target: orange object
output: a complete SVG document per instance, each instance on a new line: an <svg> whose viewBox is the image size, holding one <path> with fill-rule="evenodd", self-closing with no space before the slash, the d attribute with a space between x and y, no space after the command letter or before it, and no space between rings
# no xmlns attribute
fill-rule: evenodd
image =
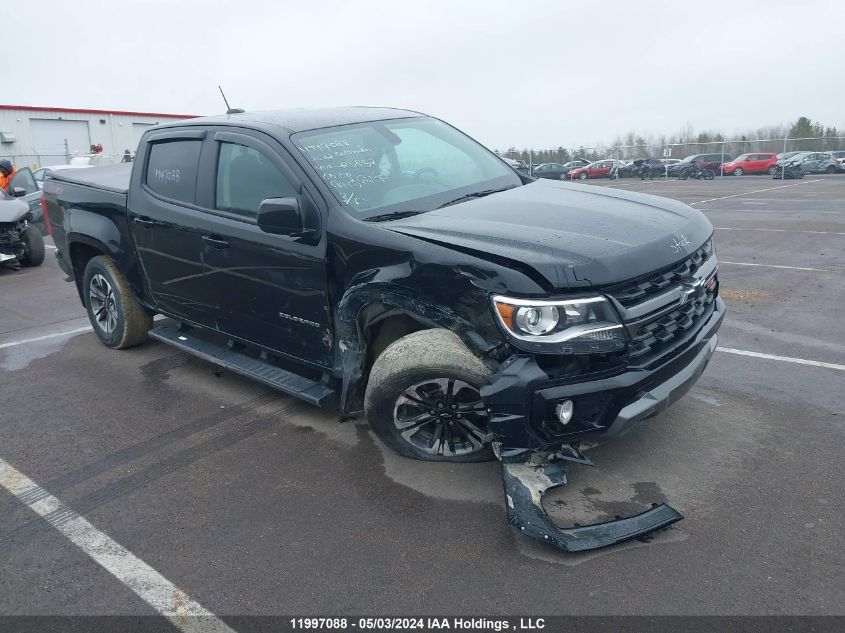
<svg viewBox="0 0 845 633"><path fill-rule="evenodd" d="M17 171L13 168L12 172L5 176L0 173L0 186L3 190L8 192L8 185L15 173Z"/></svg>

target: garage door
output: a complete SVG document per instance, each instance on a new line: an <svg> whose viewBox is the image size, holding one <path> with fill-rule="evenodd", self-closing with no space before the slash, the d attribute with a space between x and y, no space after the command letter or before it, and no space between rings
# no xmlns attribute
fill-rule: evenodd
<svg viewBox="0 0 845 633"><path fill-rule="evenodd" d="M76 153L85 154L89 153L91 145L87 121L79 121L48 119L30 119L30 126L33 147L38 155L40 164L44 165L67 164L66 156L65 139L67 142L67 151L72 155Z"/></svg>
<svg viewBox="0 0 845 633"><path fill-rule="evenodd" d="M153 126L153 124L143 123L132 123L133 143L132 147L128 149L134 154L141 138L144 133Z"/></svg>

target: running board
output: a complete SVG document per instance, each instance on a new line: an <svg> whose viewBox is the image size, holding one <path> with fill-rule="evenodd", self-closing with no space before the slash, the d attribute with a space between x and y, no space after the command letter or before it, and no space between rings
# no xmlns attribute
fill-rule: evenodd
<svg viewBox="0 0 845 633"><path fill-rule="evenodd" d="M193 335L190 330L181 330L176 327L163 325L155 327L148 332L150 337L225 368L265 384L271 387L315 405L322 407L332 406L336 400L336 391L322 382L312 380L271 364L261 359L257 359L234 350L227 346L222 346Z"/></svg>
<svg viewBox="0 0 845 633"><path fill-rule="evenodd" d="M664 528L682 519L682 515L667 504L653 504L652 508L640 514L597 524L559 528L550 519L542 505L542 498L547 490L566 483L565 457L556 461L546 461L540 464L522 463L501 463L506 499L508 520L525 535L568 552L586 551L606 547L643 536L658 529Z"/></svg>

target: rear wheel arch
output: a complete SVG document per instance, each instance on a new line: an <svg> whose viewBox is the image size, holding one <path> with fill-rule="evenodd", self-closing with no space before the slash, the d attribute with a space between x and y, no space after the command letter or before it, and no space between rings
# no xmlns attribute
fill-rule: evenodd
<svg viewBox="0 0 845 633"><path fill-rule="evenodd" d="M80 299L85 306L85 301L83 291L84 272L89 261L95 257L102 255L109 255L108 249L102 244L95 240L82 238L81 237L68 242L68 248L74 279Z"/></svg>

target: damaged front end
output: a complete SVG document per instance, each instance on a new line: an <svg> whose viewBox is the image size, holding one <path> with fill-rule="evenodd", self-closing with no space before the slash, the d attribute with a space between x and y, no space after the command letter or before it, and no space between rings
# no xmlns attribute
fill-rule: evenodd
<svg viewBox="0 0 845 633"><path fill-rule="evenodd" d="M567 483L566 472L567 461L592 466L592 462L581 453L577 446L567 446L568 453L534 453L526 462L501 462L508 521L528 537L550 544L566 552L576 552L597 549L641 537L651 532L667 527L683 518L680 513L665 503L653 505L651 509L637 515L584 526L576 524L571 527L559 528L548 516L543 505L543 497L549 490Z"/></svg>
<svg viewBox="0 0 845 633"><path fill-rule="evenodd" d="M581 442L599 443L627 432L634 426L666 409L689 390L704 370L717 346L717 331L724 317L725 304L717 295L717 284L701 291L699 303L703 307L685 328L675 327L678 338L662 337L662 348L656 342L652 347L663 353L650 357L648 362L633 359L629 353L614 370L612 358L593 364L593 373L577 376L555 374L539 355L517 353L502 363L490 384L482 388L481 395L491 414L489 428L496 438L496 451L501 463L508 520L524 534L568 552L597 549L640 537L673 524L684 517L666 503L655 504L643 513L602 523L561 528L554 524L543 507L543 497L551 489L566 484L566 465L573 463L593 466L578 448ZM650 333L676 317L666 310L661 320L636 325Z"/></svg>

